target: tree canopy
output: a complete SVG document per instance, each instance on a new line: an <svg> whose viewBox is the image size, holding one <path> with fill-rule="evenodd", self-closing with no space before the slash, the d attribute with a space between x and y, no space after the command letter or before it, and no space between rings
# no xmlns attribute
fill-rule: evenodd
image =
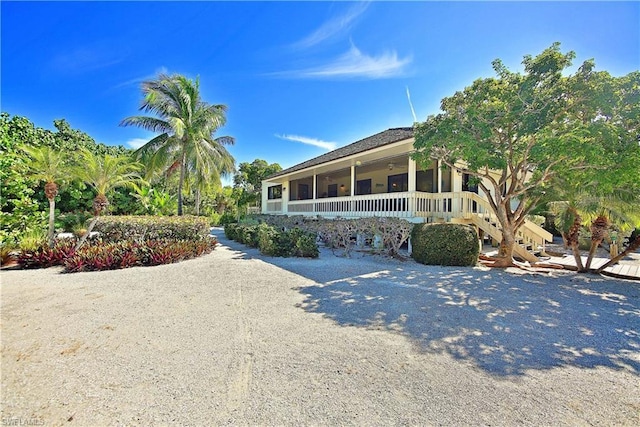
<svg viewBox="0 0 640 427"><path fill-rule="evenodd" d="M219 183L221 174L228 174L234 171L234 159L224 146L234 144L234 138L226 136L214 138L214 134L225 124L227 107L221 104L213 105L202 100L200 94L199 79L193 81L179 74L170 75L160 74L156 79L143 82L142 87L144 98L140 109L146 112L154 113L157 117L151 116L134 116L126 118L120 124L124 126L137 126L160 134L136 151L136 156L153 169L159 169L167 173L179 171L178 196L178 216L183 214L183 188L187 175L192 175L200 187L205 183L213 181Z"/></svg>
<svg viewBox="0 0 640 427"><path fill-rule="evenodd" d="M440 114L429 116L425 122L416 124L415 160L427 163L434 159L470 175L489 198L489 202L502 228L504 265L511 264L516 231L525 222L525 217L535 206L553 193L557 195L560 181L581 189L589 186L596 191L607 192L619 187L636 188L640 185L638 136L640 132L638 108L640 73L635 72L623 77L612 77L608 72L594 72L594 61L585 61L572 75L566 73L576 55L572 52L562 53L558 42L535 57L528 55L523 58L524 73L510 71L499 59L492 63L497 77L478 79L469 86L442 100Z"/></svg>

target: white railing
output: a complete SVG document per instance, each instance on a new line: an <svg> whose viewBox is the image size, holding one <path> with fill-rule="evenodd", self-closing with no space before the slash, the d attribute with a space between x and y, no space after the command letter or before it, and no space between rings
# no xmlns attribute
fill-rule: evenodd
<svg viewBox="0 0 640 427"><path fill-rule="evenodd" d="M266 213L271 214L281 214L282 212L282 199L275 199L271 200L268 200L266 206Z"/></svg>
<svg viewBox="0 0 640 427"><path fill-rule="evenodd" d="M422 217L428 222L448 222L454 219L470 219L478 217L498 227L497 221L488 201L476 194L471 192L425 193L421 192L399 192L308 200L293 201L287 202L286 213L297 215L352 218L365 217L394 217L405 218ZM545 230L533 223L526 221L519 230L516 237L524 247L532 249L544 248L547 241L552 241L552 235ZM281 199L267 202L267 213L279 214L284 213Z"/></svg>

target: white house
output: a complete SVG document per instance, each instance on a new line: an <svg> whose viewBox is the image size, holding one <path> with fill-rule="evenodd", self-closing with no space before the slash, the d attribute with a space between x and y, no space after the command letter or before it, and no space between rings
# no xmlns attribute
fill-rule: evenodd
<svg viewBox="0 0 640 427"><path fill-rule="evenodd" d="M442 166L434 161L427 165L417 164L410 156L414 149L414 137L413 128L392 128L291 167L269 177L262 182L262 214L321 216L327 218L354 218L371 216L400 217L415 222L454 222L474 224L480 231L500 240L501 234L484 194L477 187L469 185L469 176ZM552 235L535 224L528 222L521 229L519 237L521 246L516 249L516 254L532 261L536 258L530 252L544 247L545 241L551 241Z"/></svg>

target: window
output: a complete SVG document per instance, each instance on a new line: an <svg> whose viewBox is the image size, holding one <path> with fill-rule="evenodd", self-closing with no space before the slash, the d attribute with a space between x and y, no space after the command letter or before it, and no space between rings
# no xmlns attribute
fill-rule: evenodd
<svg viewBox="0 0 640 427"><path fill-rule="evenodd" d="M298 184L298 200L306 200L311 198L311 196L309 190L309 185L307 184Z"/></svg>
<svg viewBox="0 0 640 427"><path fill-rule="evenodd" d="M338 195L338 188L337 184L329 184L328 187L328 197L337 197Z"/></svg>
<svg viewBox="0 0 640 427"><path fill-rule="evenodd" d="M364 180L358 180L356 184L356 195L364 195L371 194L372 192L372 180L370 179L366 179Z"/></svg>
<svg viewBox="0 0 640 427"><path fill-rule="evenodd" d="M430 169L425 171L417 171L416 178L416 191L427 192L432 193L437 192L437 188L434 188L435 181L434 180L434 169Z"/></svg>
<svg viewBox="0 0 640 427"><path fill-rule="evenodd" d="M408 191L408 173L403 173L405 174L401 174L388 176L388 193L397 192L404 192Z"/></svg>
<svg viewBox="0 0 640 427"><path fill-rule="evenodd" d="M272 186L268 187L268 198L269 200L282 198L282 185L278 185L276 186Z"/></svg>

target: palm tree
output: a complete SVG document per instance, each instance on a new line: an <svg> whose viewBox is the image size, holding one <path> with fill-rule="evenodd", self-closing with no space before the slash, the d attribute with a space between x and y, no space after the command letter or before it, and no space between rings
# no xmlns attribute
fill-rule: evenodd
<svg viewBox="0 0 640 427"><path fill-rule="evenodd" d="M24 146L23 150L30 158L30 162L28 163L29 175L36 180L45 182L45 195L49 202L48 243L51 248L54 244L55 210L55 199L58 194L59 188L58 183L63 181L67 173L64 156L59 152L48 146L32 147Z"/></svg>
<svg viewBox="0 0 640 427"><path fill-rule="evenodd" d="M140 180L140 172L142 168L140 164L125 156L113 156L106 154L103 156L99 156L87 150L80 150L81 164L74 171L74 175L85 183L93 187L97 194L93 201L93 207L94 217L89 226L86 232L76 246L76 250L81 246L93 229L99 217L107 208L109 204L107 193L112 189L125 186L132 186L135 182Z"/></svg>
<svg viewBox="0 0 640 427"><path fill-rule="evenodd" d="M155 113L158 117L142 116L134 116L126 118L120 124L124 126L137 126L160 134L136 151L137 158L145 160L151 169L160 168L169 173L175 170L179 171L178 198L178 216L183 214L183 198L182 194L186 175L195 171L207 180L219 181L219 173L226 173L224 168L230 165L232 171L234 162L233 158L224 146L234 144L233 138L227 136L214 138L215 132L226 123L226 105L210 105L200 99L199 78L193 81L181 75L176 74L169 76L161 73L157 79L143 82L142 87L144 99L140 110Z"/></svg>

